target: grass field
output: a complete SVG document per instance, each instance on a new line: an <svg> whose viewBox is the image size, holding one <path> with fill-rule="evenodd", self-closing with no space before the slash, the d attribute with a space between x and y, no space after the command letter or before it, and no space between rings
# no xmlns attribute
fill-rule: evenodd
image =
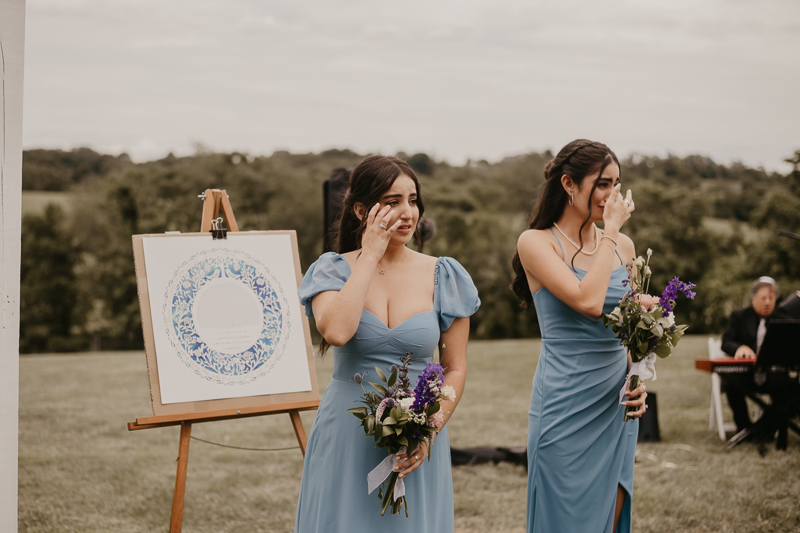
<svg viewBox="0 0 800 533"><path fill-rule="evenodd" d="M711 231L724 238L730 238L737 230L741 231L746 242L755 243L762 239L766 238L769 234L769 230L758 229L743 222L732 219L727 219L711 217L703 217L702 222L703 227Z"/></svg>
<svg viewBox="0 0 800 533"><path fill-rule="evenodd" d="M30 214L40 215L44 213L46 206L52 203L61 207L67 215L71 214L73 206L72 203L72 193L61 191L23 191L21 207L23 215Z"/></svg>
<svg viewBox="0 0 800 533"><path fill-rule="evenodd" d="M20 532L167 532L174 484L179 429L171 428L127 432L126 422L151 414L145 359L142 352L23 356L20 365L19 528ZM800 439L791 434L787 452L769 451L763 458L751 444L724 452L716 435L707 431L710 376L694 369L693 358L705 356L706 338L687 336L671 359L659 362L658 380L647 388L657 393L662 442L639 445L634 487L634 532L800 532ZM184 532L291 532L303 462L299 450L267 452L238 451L191 441L184 523ZM530 388L539 349L538 340L471 342L467 391L449 426L452 446L525 446ZM525 527L526 473L522 467L492 464L454 468L456 532L523 532ZM276 416L194 425L192 436L243 447L279 447L296 445L288 416ZM317 363L320 384L326 384L331 376L332 357ZM304 423L310 429L314 413L304 413Z"/></svg>

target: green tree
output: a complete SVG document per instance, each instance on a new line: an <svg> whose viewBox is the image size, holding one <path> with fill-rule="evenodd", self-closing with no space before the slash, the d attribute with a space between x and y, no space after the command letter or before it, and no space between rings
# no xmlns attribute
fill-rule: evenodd
<svg viewBox="0 0 800 533"><path fill-rule="evenodd" d="M785 160L785 162L789 163L793 166L793 170L789 173L790 182L793 192L796 196L800 196L800 150L797 150L792 157Z"/></svg>
<svg viewBox="0 0 800 533"><path fill-rule="evenodd" d="M276 152L265 158L238 152L223 154L202 150L190 157L168 156L160 160L137 164L91 152L26 151L29 164L37 162L69 186L80 208L68 226L62 218L49 222L69 242L74 242L74 303L69 331L83 339L91 337L104 348L141 348L142 335L130 236L168 231L198 232L202 205L196 196L209 187L227 189L241 230L296 229L303 270L322 253L322 185L334 168L352 168L364 157L349 150L329 150L316 155ZM732 309L741 305L751 280L760 275L772 275L789 291L800 285L798 244L776 234L778 228L800 233L800 150L793 157L794 172L785 176L737 164L721 165L704 156L632 157L622 162L623 188L632 188L638 209L624 230L635 240L638 254L653 248L653 292L657 292L674 275L698 284L697 299L678 306L679 319L689 323L693 332L719 332ZM538 334L535 310L524 313L508 287L512 275L510 262L518 236L524 230L543 178L543 170L552 153L521 154L498 162L472 161L457 167L420 153L409 157L420 176L427 217L437 222L438 235L424 247L427 253L455 257L469 270L479 290L483 305L470 323L476 339L527 336ZM31 315L25 314L25 329L43 323ZM35 298L25 304L34 307Z"/></svg>
<svg viewBox="0 0 800 533"><path fill-rule="evenodd" d="M787 288L796 287L800 278L800 242L777 234L780 229L795 233L800 233L800 196L793 194L789 188L776 188L763 197L753 216L754 225L765 230L766 238L750 250L750 271L752 277L768 275L779 281Z"/></svg>
<svg viewBox="0 0 800 533"><path fill-rule="evenodd" d="M20 324L20 351L24 353L51 351L68 351L84 349L88 346L86 339L76 334L82 317L76 315L78 300L75 267L79 256L64 225L65 216L60 207L50 204L42 215L26 215L22 220L21 249Z"/></svg>
<svg viewBox="0 0 800 533"><path fill-rule="evenodd" d="M93 176L106 176L112 171L132 164L126 153L116 156L100 154L88 148L78 148L68 151L39 149L27 150L23 152L22 185L23 190L39 190L64 191L78 183Z"/></svg>

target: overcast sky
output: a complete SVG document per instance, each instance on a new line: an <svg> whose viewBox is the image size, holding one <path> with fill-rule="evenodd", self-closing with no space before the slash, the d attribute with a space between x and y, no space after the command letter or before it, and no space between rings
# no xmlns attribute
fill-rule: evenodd
<svg viewBox="0 0 800 533"><path fill-rule="evenodd" d="M605 142L622 157L636 152L656 155L700 153L725 163L735 161L785 172L784 160L800 148L800 3L796 0L605 0L579 1L439 0L370 1L27 0L24 124L24 147L70 148L84 145L106 153L127 152L138 161L193 152L197 142L214 150L269 154L275 150L314 151L345 147L361 152L423 152L459 164L469 158L494 160L532 150L557 149L574 138L584 137Z"/></svg>

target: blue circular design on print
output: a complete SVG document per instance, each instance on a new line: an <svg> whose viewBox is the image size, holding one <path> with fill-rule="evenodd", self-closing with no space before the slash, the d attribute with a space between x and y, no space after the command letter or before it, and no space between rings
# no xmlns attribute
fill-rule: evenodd
<svg viewBox="0 0 800 533"><path fill-rule="evenodd" d="M251 382L269 372L281 357L288 337L289 324L285 317L289 307L279 284L266 267L250 256L240 251L228 249L218 249L198 253L180 267L167 288L164 314L172 343L183 362L196 373L206 379L220 384L235 385ZM198 297L204 295L215 302L221 311L211 315L207 303L198 311ZM211 341L210 331L228 332L230 338ZM221 296L227 293L239 292L239 299L228 302ZM242 317L251 324L236 329L236 320ZM236 316L236 307L246 308L240 317Z"/></svg>

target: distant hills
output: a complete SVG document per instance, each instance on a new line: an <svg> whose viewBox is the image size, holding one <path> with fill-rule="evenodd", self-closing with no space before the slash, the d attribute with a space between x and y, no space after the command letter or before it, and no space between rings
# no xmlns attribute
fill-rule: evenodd
<svg viewBox="0 0 800 533"><path fill-rule="evenodd" d="M365 155L346 150L329 150L316 154L294 154L282 151L264 157L243 153L206 153L134 163L126 155L110 156L82 148L74 150L26 150L23 155L23 252L21 319L21 349L28 352L59 351L94 348L141 348L142 340L131 245L131 234L198 231L202 205L196 196L207 188L227 189L241 230L296 229L303 269L323 251L322 185L333 169L354 167ZM800 245L777 235L777 228L800 233L800 150L791 159L795 170L785 175L735 164L721 165L703 156L674 157L632 156L621 162L622 187L632 189L637 209L622 230L634 240L639 254L653 248L651 293L657 294L674 275L698 284L696 300L679 305L678 320L690 324L692 333L721 331L731 310L747 303L749 283L758 276L771 275L787 290L800 289ZM427 254L457 258L472 275L484 303L470 322L474 338L526 337L539 334L534 311L522 312L515 296L507 289L511 279L510 260L520 233L524 231L551 153L530 152L496 162L474 161L455 166L422 154L396 154L410 163L420 177L427 216L436 222L437 234L423 249Z"/></svg>

